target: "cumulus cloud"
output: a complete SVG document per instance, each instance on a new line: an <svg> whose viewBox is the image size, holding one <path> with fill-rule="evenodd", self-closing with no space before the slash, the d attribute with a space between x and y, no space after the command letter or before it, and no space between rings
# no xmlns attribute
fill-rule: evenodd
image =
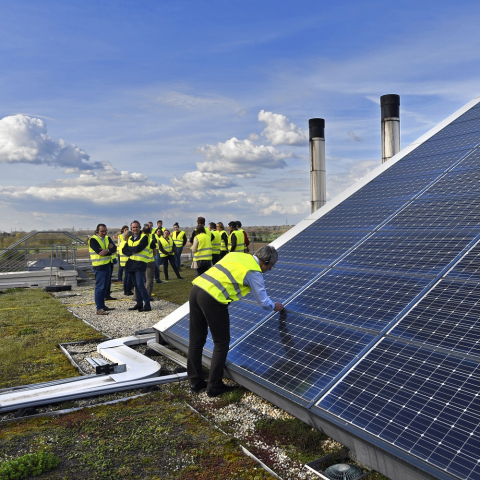
<svg viewBox="0 0 480 480"><path fill-rule="evenodd" d="M101 162L91 162L88 154L80 148L61 139L55 140L48 135L46 125L42 120L19 114L0 119L0 162L7 163L22 163L39 164L83 170L103 168Z"/></svg>
<svg viewBox="0 0 480 480"><path fill-rule="evenodd" d="M298 127L294 124L289 122L289 119L283 115L261 110L258 115L258 120L265 123L267 127L260 133L273 145L283 145L302 146L308 144L308 136L307 132Z"/></svg>
<svg viewBox="0 0 480 480"><path fill-rule="evenodd" d="M280 169L288 166L283 159L292 157L290 153L281 153L272 146L254 145L250 139L240 140L234 137L225 142L214 145L207 145L196 150L206 156L206 162L197 162L197 169L201 172L205 172L225 174L235 174L238 176L252 176L260 172L262 168L273 169Z"/></svg>
<svg viewBox="0 0 480 480"><path fill-rule="evenodd" d="M195 171L185 173L182 177L178 178L176 177L170 180L173 186L191 189L222 189L234 187L239 185L234 180L229 177L214 173Z"/></svg>

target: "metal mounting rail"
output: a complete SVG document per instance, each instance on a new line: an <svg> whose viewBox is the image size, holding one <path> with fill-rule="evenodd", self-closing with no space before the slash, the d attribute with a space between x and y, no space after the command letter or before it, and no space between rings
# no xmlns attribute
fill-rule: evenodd
<svg viewBox="0 0 480 480"><path fill-rule="evenodd" d="M5 389L0 393L0 414L27 408L32 408L44 405L94 396L104 394L186 380L188 374L182 373L164 376L159 376L161 367L159 363L150 359L134 350L129 346L144 344L156 337L153 335L143 335L139 338L134 336L105 341L97 347L97 351L104 357L113 362L126 366L126 371L122 373L116 373L105 375L92 375L60 380L38 384L28 385L17 388Z"/></svg>

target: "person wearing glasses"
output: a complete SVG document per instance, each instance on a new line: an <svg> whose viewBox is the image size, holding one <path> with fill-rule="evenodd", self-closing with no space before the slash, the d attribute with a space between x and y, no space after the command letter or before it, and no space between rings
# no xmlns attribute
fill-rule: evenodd
<svg viewBox="0 0 480 480"><path fill-rule="evenodd" d="M222 379L230 341L230 324L228 308L229 304L242 298L251 291L256 301L267 311L281 311L285 309L281 303L272 301L267 294L263 278L263 274L273 269L279 255L273 246L262 246L254 256L243 252L231 252L204 273L195 278L189 297L190 314L189 327L189 343L187 361L187 373L190 383L191 392L198 393L206 388L208 397L214 397L231 391L234 387L224 384ZM214 346L208 381L204 380L202 372L202 353L207 337L210 328Z"/></svg>

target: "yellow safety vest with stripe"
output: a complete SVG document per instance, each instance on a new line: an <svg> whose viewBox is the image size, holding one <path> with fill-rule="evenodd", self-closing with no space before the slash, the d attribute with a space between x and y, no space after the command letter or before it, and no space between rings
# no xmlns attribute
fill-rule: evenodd
<svg viewBox="0 0 480 480"><path fill-rule="evenodd" d="M236 245L234 252L244 252L245 244L245 238L243 232L243 231L234 230L229 236L228 239L228 251L231 251L232 246L231 241L232 234L233 235L237 236Z"/></svg>
<svg viewBox="0 0 480 480"><path fill-rule="evenodd" d="M203 274L196 278L192 283L203 289L219 302L223 304L228 304L240 299L250 292L251 288L243 283L248 272L253 271L261 272L261 268L252 255L243 253L231 252Z"/></svg>
<svg viewBox="0 0 480 480"><path fill-rule="evenodd" d="M212 250L211 237L210 232L208 234L204 233L197 234L195 238L198 238L198 246L196 252L194 253L193 260L198 261L204 260L211 261L212 259Z"/></svg>
<svg viewBox="0 0 480 480"><path fill-rule="evenodd" d="M153 240L153 234L148 234L148 245L146 249L148 252L149 258L147 263L150 263L155 261L153 253L153 249L150 246Z"/></svg>
<svg viewBox="0 0 480 480"><path fill-rule="evenodd" d="M165 239L165 237L161 237L160 241L164 250L169 254L172 252L173 246L173 241L171 238ZM160 257L166 257L169 256L165 254L160 251Z"/></svg>
<svg viewBox="0 0 480 480"><path fill-rule="evenodd" d="M95 239L103 249L108 250L109 245L110 245L109 241L109 237L107 235L104 240L99 235L94 235L88 240L90 258L92 263L93 268L98 266L107 264L112 263L112 255L100 256L91 248L90 244L90 240ZM113 255L113 258L115 258L115 255Z"/></svg>
<svg viewBox="0 0 480 480"><path fill-rule="evenodd" d="M118 246L117 250L119 255L120 267L124 267L128 258L126 255L123 255L123 248L126 244L126 242L123 237L123 235L119 235L118 240Z"/></svg>
<svg viewBox="0 0 480 480"><path fill-rule="evenodd" d="M228 239L228 235L225 230L223 230L218 233L220 233L221 243L221 251L228 251L228 247L223 239L223 234L225 233L227 236ZM228 243L228 240L227 241Z"/></svg>
<svg viewBox="0 0 480 480"><path fill-rule="evenodd" d="M176 247L178 248L182 248L183 246L183 240L185 236L185 232L183 231L178 232L174 231L172 235L172 237Z"/></svg>
<svg viewBox="0 0 480 480"><path fill-rule="evenodd" d="M134 254L129 257L130 260L139 261L141 261L147 263L149 262L149 247L148 245L145 249L139 252ZM148 237L146 234L142 233L138 240L134 241L133 240L133 236L129 238L127 243L129 247L134 247L138 246L142 239L146 236Z"/></svg>
<svg viewBox="0 0 480 480"><path fill-rule="evenodd" d="M212 254L216 254L219 255L221 250L221 235L219 231L215 230L209 232L214 235L214 240L211 241L212 250Z"/></svg>

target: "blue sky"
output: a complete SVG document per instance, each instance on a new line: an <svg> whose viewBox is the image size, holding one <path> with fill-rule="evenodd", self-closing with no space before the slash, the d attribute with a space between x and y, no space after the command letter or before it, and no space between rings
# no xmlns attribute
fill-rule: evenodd
<svg viewBox="0 0 480 480"><path fill-rule="evenodd" d="M210 2L107 1L0 1L0 230L92 227L101 221L115 227L135 218L190 226L199 214L212 221L239 219L247 225L295 224L309 213L308 118L326 118L327 196L331 199L380 163L380 95L394 93L401 95L402 146L404 147L480 93L480 31L478 27L480 8L477 2L380 2L268 1Z"/></svg>

